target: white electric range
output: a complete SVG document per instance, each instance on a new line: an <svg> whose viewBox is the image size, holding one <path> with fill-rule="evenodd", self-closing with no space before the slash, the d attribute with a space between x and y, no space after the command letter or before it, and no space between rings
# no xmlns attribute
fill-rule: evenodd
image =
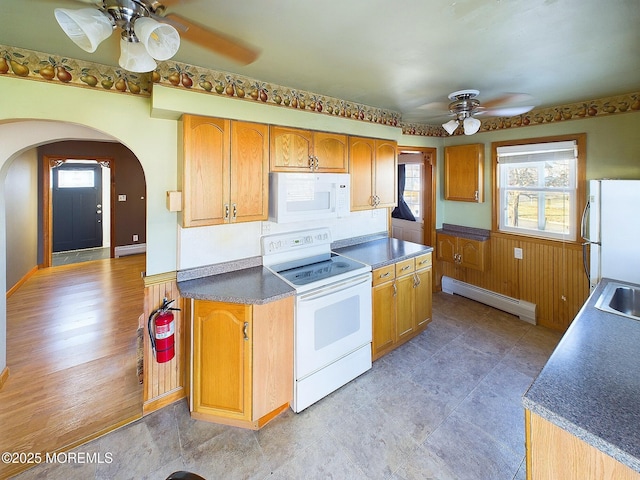
<svg viewBox="0 0 640 480"><path fill-rule="evenodd" d="M371 368L372 312L371 281L371 270L369 266L331 252L331 233L327 228L309 230L262 236L263 265L296 289L294 339L294 397L291 407L296 413L301 411Z"/></svg>

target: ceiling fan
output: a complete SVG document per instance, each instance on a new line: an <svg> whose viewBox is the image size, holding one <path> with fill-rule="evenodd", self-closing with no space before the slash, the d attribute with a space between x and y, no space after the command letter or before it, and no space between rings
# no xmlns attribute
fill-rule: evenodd
<svg viewBox="0 0 640 480"><path fill-rule="evenodd" d="M135 72L146 72L154 70L157 66L156 61L166 61L177 53L181 38L199 45L229 58L242 65L252 63L258 56L258 50L236 39L198 24L178 14L167 13L167 9L188 0L87 0L75 0L93 6L76 10L56 8L54 12L56 19L63 30L76 45L88 52L93 53L101 42L108 38L117 27L121 30L119 65L124 69Z"/></svg>
<svg viewBox="0 0 640 480"><path fill-rule="evenodd" d="M531 95L522 93L509 93L491 101L485 102L483 106L476 97L480 94L478 90L469 89L454 92L448 95L449 101L448 110L455 118L441 125L451 136L462 123L465 135L474 135L479 129L482 123L474 116L478 115L493 116L511 116L523 114L533 109L534 105L516 106L509 107L507 105L515 103L521 103L532 100ZM427 107L434 104L428 104Z"/></svg>

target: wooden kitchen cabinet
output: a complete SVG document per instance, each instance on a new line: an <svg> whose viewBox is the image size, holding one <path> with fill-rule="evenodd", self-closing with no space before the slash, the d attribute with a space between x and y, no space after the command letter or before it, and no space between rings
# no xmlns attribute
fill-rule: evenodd
<svg viewBox="0 0 640 480"><path fill-rule="evenodd" d="M321 172L348 173L348 143L346 135L276 126L270 126L270 170L276 172Z"/></svg>
<svg viewBox="0 0 640 480"><path fill-rule="evenodd" d="M373 270L373 326L372 359L376 360L424 330L432 317L432 259L431 252L420 256Z"/></svg>
<svg viewBox="0 0 640 480"><path fill-rule="evenodd" d="M230 223L266 220L268 216L268 180L269 138L267 125L216 118L188 115L184 115L181 122L183 163L182 178L183 206L182 219L183 227L203 226Z"/></svg>
<svg viewBox="0 0 640 480"><path fill-rule="evenodd" d="M436 257L438 260L455 263L457 266L475 269L476 270L485 271L488 264L488 254L489 244L488 240L483 241L474 239L465 238L438 232L436 236Z"/></svg>
<svg viewBox="0 0 640 480"><path fill-rule="evenodd" d="M397 201L397 143L393 141L359 137L349 137L349 170L351 177L351 210L354 211L395 206Z"/></svg>
<svg viewBox="0 0 640 480"><path fill-rule="evenodd" d="M640 480L640 474L612 457L538 415L527 409L525 413L526 474L527 480L561 479L566 480Z"/></svg>
<svg viewBox="0 0 640 480"><path fill-rule="evenodd" d="M444 190L445 200L461 201L481 203L484 201L483 177L484 161L484 144L471 144L469 145L462 145L445 147L445 168L444 172L445 180Z"/></svg>
<svg viewBox="0 0 640 480"><path fill-rule="evenodd" d="M197 300L192 300L192 331L190 408L192 418L254 429L258 429L288 407L293 395L293 296L262 305L249 305Z"/></svg>

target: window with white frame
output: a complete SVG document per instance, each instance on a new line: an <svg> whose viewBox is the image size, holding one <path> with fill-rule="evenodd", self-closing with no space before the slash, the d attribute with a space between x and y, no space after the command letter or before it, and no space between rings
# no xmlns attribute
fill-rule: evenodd
<svg viewBox="0 0 640 480"><path fill-rule="evenodd" d="M422 221L422 164L416 163L407 163L405 166L405 180L404 199L417 221Z"/></svg>
<svg viewBox="0 0 640 480"><path fill-rule="evenodd" d="M497 147L498 205L498 227L500 231L530 235L554 239L575 239L577 225L577 141L559 141L543 143L501 146Z"/></svg>

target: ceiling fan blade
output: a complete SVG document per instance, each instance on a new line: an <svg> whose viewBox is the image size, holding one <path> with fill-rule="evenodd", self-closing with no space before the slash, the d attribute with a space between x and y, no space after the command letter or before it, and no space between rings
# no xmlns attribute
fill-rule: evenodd
<svg viewBox="0 0 640 480"><path fill-rule="evenodd" d="M256 60L259 54L258 50L232 37L216 32L176 14L171 13L162 18L178 29L181 38L186 40L192 42L229 58L242 65L246 65L251 63Z"/></svg>
<svg viewBox="0 0 640 480"><path fill-rule="evenodd" d="M443 112L446 114L448 113L448 107L449 103L441 102L429 102L431 103L424 104L417 107L416 108L420 110L430 110L434 111Z"/></svg>
<svg viewBox="0 0 640 480"><path fill-rule="evenodd" d="M530 94L522 93L505 93L499 97L492 100L482 102L482 106L486 108L498 107L503 105L516 103L520 103L533 100L533 98Z"/></svg>
<svg viewBox="0 0 640 480"><path fill-rule="evenodd" d="M493 116L498 117L507 117L519 115L526 113L532 110L536 106L521 106L519 107L507 107L501 108L487 109L483 107L479 107L477 112L473 115Z"/></svg>

